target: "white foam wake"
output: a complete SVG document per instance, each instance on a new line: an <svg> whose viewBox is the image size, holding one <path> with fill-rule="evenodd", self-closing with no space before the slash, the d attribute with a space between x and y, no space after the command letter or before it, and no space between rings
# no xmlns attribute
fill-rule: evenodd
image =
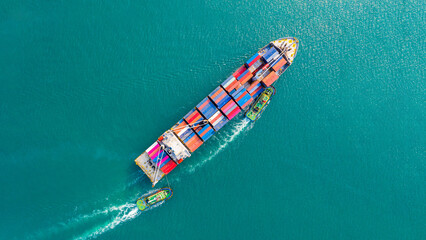
<svg viewBox="0 0 426 240"><path fill-rule="evenodd" d="M210 153L209 157L202 160L193 165L191 165L189 169L188 168L189 173L193 173L198 168L202 166L213 159L218 154L224 149L228 146L229 143L233 142L236 137L243 131L250 122L250 121L244 118L235 125L230 134L227 134L223 137L219 137L219 141L223 141L224 142L220 144L218 148L211 152Z"/></svg>
<svg viewBox="0 0 426 240"><path fill-rule="evenodd" d="M113 229L119 225L123 223L131 220L135 218L141 214L136 204L132 203L126 203L119 206L111 206L102 210L97 210L92 214L87 217L95 216L101 214L107 214L115 212L119 212L112 219L103 225L98 226L87 232L82 236L75 238L81 240L82 240L95 238L104 233L108 231ZM152 206L147 210L145 212L153 209L163 204L165 202L163 201ZM160 189L152 189L142 196L143 197L153 193Z"/></svg>
<svg viewBox="0 0 426 240"><path fill-rule="evenodd" d="M78 226L96 218L102 215L106 215L112 212L119 210L119 207L113 206L107 208L94 210L89 214L82 214L62 222L59 222L53 226L43 231L40 231L28 237L29 238L45 238L62 232Z"/></svg>
<svg viewBox="0 0 426 240"><path fill-rule="evenodd" d="M112 207L111 208L110 212L117 211L118 211L117 215L112 219L105 224L101 226L99 226L91 230L82 236L75 238L78 239L90 239L95 238L104 233L115 228L117 226L123 223L131 220L135 218L140 215L141 212L137 208L136 204L131 203L127 203L120 206L114 207L116 206Z"/></svg>
<svg viewBox="0 0 426 240"><path fill-rule="evenodd" d="M47 235L53 235L76 226L78 226L91 220L95 220L101 216L107 216L116 212L116 215L104 224L96 227L74 239L89 239L96 238L106 232L113 229L119 225L135 218L141 214L141 210L140 212L135 203L128 203L117 206L110 206L102 209L94 210L89 214L84 214L80 215L58 224L60 226L55 226L45 231L47 232L35 234L39 237ZM210 153L208 157L194 164L189 166L188 171L189 173L193 173L197 169L213 159L231 143L232 143L239 134L249 125L250 121L246 119L240 119L233 127L230 133L227 133L223 136L217 136L220 145ZM125 186L129 187L139 182L142 177L139 176ZM150 207L147 211L151 210L163 204L164 201ZM145 196L159 189L153 189L143 195Z"/></svg>

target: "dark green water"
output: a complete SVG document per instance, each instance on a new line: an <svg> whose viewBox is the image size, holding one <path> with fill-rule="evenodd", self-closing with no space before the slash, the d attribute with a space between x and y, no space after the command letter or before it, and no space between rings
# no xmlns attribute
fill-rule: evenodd
<svg viewBox="0 0 426 240"><path fill-rule="evenodd" d="M419 1L263 1L7 1L0 2L0 210L0 239L72 239L77 238L128 239L426 239L425 72L425 3ZM285 36L294 36L300 39L300 49L294 63L276 85L278 93L256 125L245 124L240 115L168 176L175 193L170 201L140 215L134 208L135 199L151 189L149 181L134 163L134 159L148 147L154 140L194 106L258 49L270 41Z"/></svg>

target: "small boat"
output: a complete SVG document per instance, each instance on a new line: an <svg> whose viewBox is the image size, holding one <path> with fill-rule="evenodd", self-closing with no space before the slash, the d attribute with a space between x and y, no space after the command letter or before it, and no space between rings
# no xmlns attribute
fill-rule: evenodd
<svg viewBox="0 0 426 240"><path fill-rule="evenodd" d="M146 210L150 207L155 204L169 199L172 197L173 193L171 188L166 187L159 190L154 193L144 197L139 198L136 203L138 208L142 211Z"/></svg>
<svg viewBox="0 0 426 240"><path fill-rule="evenodd" d="M275 88L271 87L267 87L257 99L247 112L246 117L252 121L255 121L260 118L261 114L269 103L272 95L275 94Z"/></svg>

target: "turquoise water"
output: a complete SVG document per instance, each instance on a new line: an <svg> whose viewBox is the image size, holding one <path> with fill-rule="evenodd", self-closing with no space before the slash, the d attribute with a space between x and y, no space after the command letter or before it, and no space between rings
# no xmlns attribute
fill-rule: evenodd
<svg viewBox="0 0 426 240"><path fill-rule="evenodd" d="M301 1L7 1L0 3L0 206L0 239L336 239L426 239L425 84L425 3L419 1ZM164 130L168 129L256 51L270 41L285 36L294 36L300 39L300 49L294 63L276 84L277 94L259 121L249 125L240 115L168 176L175 193L171 200L141 214L136 211L134 203L137 197L151 190L150 182L133 162ZM158 187L167 185L164 180Z"/></svg>

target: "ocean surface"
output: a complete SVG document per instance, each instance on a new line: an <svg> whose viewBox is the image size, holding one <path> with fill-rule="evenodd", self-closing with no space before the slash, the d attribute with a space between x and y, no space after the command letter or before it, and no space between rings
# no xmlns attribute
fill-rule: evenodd
<svg viewBox="0 0 426 240"><path fill-rule="evenodd" d="M208 1L113 1L37 1L5 0L0 5L0 239L361 239L426 239L426 62L426 7L424 1L324 1ZM135 164L134 159L258 50L270 41L286 36L294 36L300 40L300 48L293 64L276 84L277 93L260 120L253 124L238 116L170 174L168 179L174 191L172 199L140 214L134 204L139 196L153 191L149 180ZM156 186L167 186L166 180Z"/></svg>

